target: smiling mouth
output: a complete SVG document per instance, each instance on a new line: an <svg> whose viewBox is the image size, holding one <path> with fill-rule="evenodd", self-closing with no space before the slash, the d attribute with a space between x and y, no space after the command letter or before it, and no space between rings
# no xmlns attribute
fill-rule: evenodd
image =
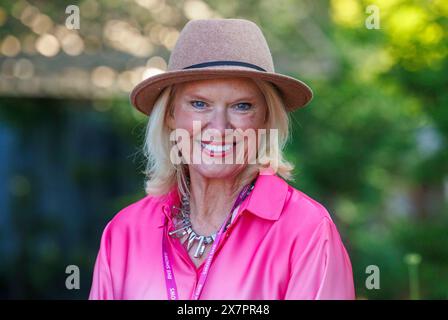
<svg viewBox="0 0 448 320"><path fill-rule="evenodd" d="M236 142L228 144L218 144L214 142L208 142L200 141L201 147L201 149L206 151L206 152L212 156L225 155L236 146Z"/></svg>

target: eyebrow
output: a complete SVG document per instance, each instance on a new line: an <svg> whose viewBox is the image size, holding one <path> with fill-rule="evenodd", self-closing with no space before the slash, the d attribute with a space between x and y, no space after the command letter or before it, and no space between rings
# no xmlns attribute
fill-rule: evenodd
<svg viewBox="0 0 448 320"><path fill-rule="evenodd" d="M206 102L210 102L211 101L207 98L199 94L193 93L187 93L184 95L188 98L202 100ZM234 103L238 101L251 101L255 100L255 97L253 96L244 96L237 99L234 99L232 103Z"/></svg>
<svg viewBox="0 0 448 320"><path fill-rule="evenodd" d="M198 94L192 93L187 93L186 92L185 97L192 99L196 99L206 101L206 102L210 102L210 100L205 97Z"/></svg>

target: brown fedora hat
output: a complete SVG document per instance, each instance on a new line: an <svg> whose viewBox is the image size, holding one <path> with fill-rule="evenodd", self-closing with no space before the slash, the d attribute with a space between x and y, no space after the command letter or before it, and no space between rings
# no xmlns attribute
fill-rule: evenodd
<svg viewBox="0 0 448 320"><path fill-rule="evenodd" d="M306 105L312 98L312 91L304 82L291 77L275 72L271 53L265 38L259 27L252 21L241 19L201 19L189 21L182 30L171 54L166 72L149 77L137 85L131 93L130 98L133 105L142 112L149 115L158 96L165 87L173 84L187 81L208 79L222 77L248 77L267 81L275 85L281 94L287 111L292 111Z"/></svg>

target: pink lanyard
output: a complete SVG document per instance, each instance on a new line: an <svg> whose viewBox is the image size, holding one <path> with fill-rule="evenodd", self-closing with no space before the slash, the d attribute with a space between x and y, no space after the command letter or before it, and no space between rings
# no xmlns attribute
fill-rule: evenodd
<svg viewBox="0 0 448 320"><path fill-rule="evenodd" d="M236 207L243 201L247 194L251 185L247 185L240 193L237 198L230 212L226 218L217 235L213 243L205 263L195 290L191 296L191 300L198 300L206 281L211 264L217 248L224 232L225 227L228 221ZM164 231L162 242L162 256L165 278L168 300L178 300L179 298L174 273L171 262L170 255L166 247L166 235Z"/></svg>

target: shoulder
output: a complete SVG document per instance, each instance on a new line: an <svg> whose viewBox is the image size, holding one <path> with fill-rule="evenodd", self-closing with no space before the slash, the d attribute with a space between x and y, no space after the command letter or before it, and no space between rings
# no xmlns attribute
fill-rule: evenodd
<svg viewBox="0 0 448 320"><path fill-rule="evenodd" d="M346 255L346 251L337 227L332 218L331 214L324 205L317 200L303 192L289 185L288 194L282 214L279 220L281 229L285 234L289 234L289 239L294 249L293 257L296 259L311 252L324 251L333 255Z"/></svg>
<svg viewBox="0 0 448 320"><path fill-rule="evenodd" d="M332 220L330 214L325 205L320 202L306 193L294 187L282 179L281 179L283 184L287 186L288 193L286 197L282 215L285 218L291 219L300 217L302 221L303 220L318 222L323 220L328 219Z"/></svg>
<svg viewBox="0 0 448 320"><path fill-rule="evenodd" d="M325 233L335 228L334 222L330 213L326 206L314 198L302 191L290 185L285 180L284 183L288 185L288 191L282 213L279 220L282 222L282 226L285 226L291 230L292 234L310 236L318 231Z"/></svg>
<svg viewBox="0 0 448 320"><path fill-rule="evenodd" d="M103 236L115 236L126 235L130 230L135 231L139 229L150 227L157 227L162 220L162 213L160 208L164 201L166 195L161 196L147 195L142 198L126 206L117 212L108 222L104 230Z"/></svg>

